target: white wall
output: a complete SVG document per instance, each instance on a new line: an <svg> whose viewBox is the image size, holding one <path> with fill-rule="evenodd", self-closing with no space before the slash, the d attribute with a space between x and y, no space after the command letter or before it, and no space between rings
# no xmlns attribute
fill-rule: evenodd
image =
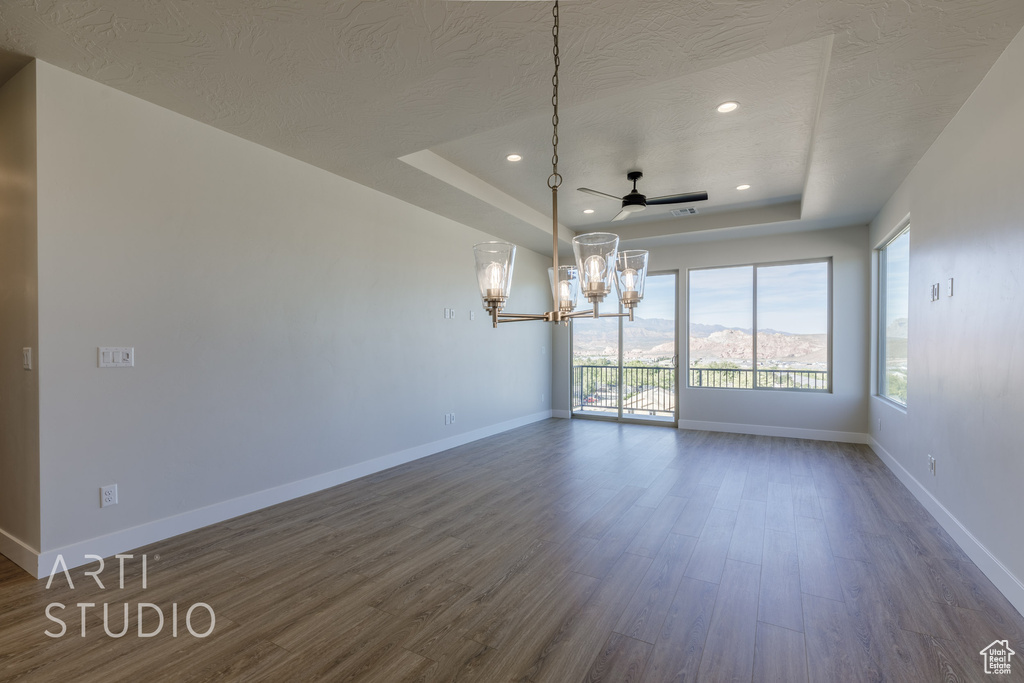
<svg viewBox="0 0 1024 683"><path fill-rule="evenodd" d="M23 370L22 349L31 346L34 357L38 355L36 240L36 106L35 68L31 63L0 88L0 552L21 559L40 546L38 439L39 415L39 393L38 372Z"/></svg>
<svg viewBox="0 0 1024 683"><path fill-rule="evenodd" d="M870 402L871 435L879 452L1018 608L1024 613L1024 534L1020 529L1020 500L1024 469L1021 422L1024 411L1024 195L1021 189L1024 167L1024 38L1023 32L1015 38L993 68L871 225L871 245L877 247L908 213L911 219L908 404L905 412L874 396ZM954 277L954 297L930 302L929 284L944 283ZM937 458L936 475L928 473L928 454Z"/></svg>
<svg viewBox="0 0 1024 683"><path fill-rule="evenodd" d="M477 294L471 245L489 236L205 125L49 65L39 62L39 303L41 422L42 551L71 547L105 555L113 545L96 537L112 533L123 542L211 521L208 505L222 512L243 509L224 504L263 491L330 472L364 473L377 466L366 462L387 455L397 462L550 413L550 330L543 324L491 328ZM519 250L510 310L546 310L549 298L544 257ZM134 346L137 365L131 369L97 369L96 346ZM100 510L97 487L118 483L120 505ZM456 412L456 424L445 426L444 412ZM277 498L309 489L284 487ZM455 320L444 320L444 307L456 308ZM148 523L149 533L124 531Z"/></svg>
<svg viewBox="0 0 1024 683"><path fill-rule="evenodd" d="M686 333L687 269L704 267L828 257L833 258L833 391L829 393L782 391L748 391L724 389L688 388L683 380L680 387L680 427L860 441L866 431L869 349L868 342L869 304L868 297L870 270L865 226L752 238L693 243L652 249L650 259L650 270L679 270L679 300L680 368L686 361Z"/></svg>

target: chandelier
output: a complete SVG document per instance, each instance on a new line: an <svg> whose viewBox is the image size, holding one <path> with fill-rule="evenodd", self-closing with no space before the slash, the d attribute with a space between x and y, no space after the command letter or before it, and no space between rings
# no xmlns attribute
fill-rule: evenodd
<svg viewBox="0 0 1024 683"><path fill-rule="evenodd" d="M642 250L618 250L619 237L611 233L589 233L574 237L572 241L576 265L559 265L558 248L558 210L557 193L563 179L558 172L558 142L559 6L556 0L553 7L553 48L554 66L552 102L553 107L552 124L552 172L547 181L552 194L553 265L549 272L552 290L553 310L540 314L503 313L510 291L516 246L512 244L498 241L481 243L474 247L478 281L484 306L491 316L495 329L499 323L533 320L559 323L582 317L627 317L633 322L633 311L643 298L649 253ZM626 313L599 313L599 305L611 291L612 285L616 288L620 303ZM593 305L592 310L575 311L580 293Z"/></svg>

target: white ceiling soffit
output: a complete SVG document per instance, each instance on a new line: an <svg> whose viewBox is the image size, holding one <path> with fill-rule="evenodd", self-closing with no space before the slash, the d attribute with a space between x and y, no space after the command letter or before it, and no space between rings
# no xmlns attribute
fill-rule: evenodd
<svg viewBox="0 0 1024 683"><path fill-rule="evenodd" d="M560 219L577 230L609 229L626 234L635 225L658 220L663 231L692 231L718 213L745 221L759 220L759 213L750 209L791 201L803 195L819 100L831 37L825 37L647 86L615 90L602 97L559 109L559 171L566 178L560 193ZM541 206L550 193L545 182L551 170L550 111L495 129L439 145L431 150L491 184L512 189L530 205ZM649 197L707 190L710 200L696 204L705 220L680 222L671 215L672 205L652 206L620 223L610 223L620 208L620 202L576 191L580 185L620 197L632 189L625 173L635 169L644 171L637 188ZM715 107L724 99L740 100L740 109L729 115L718 114ZM493 163L507 148L524 156L518 163ZM742 194L735 189L741 182L754 185ZM585 208L595 209L592 215L582 214Z"/></svg>
<svg viewBox="0 0 1024 683"><path fill-rule="evenodd" d="M660 208L615 224L616 230L651 233L635 239L693 239L694 229L716 235L728 229L692 221L755 221L743 229L757 231L758 212L799 202L800 218L763 223L764 231L850 224L870 219L913 167L1024 24L1024 2L1014 0L775 0L710 2L590 0L562 4L561 220L577 232L602 228L614 214L615 202L575 192L582 185L620 196L628 189L624 173L635 168L646 172L639 189L650 195L705 189L712 195L697 217L673 218ZM550 249L549 232L398 159L428 149L534 211L548 215L551 6L545 2L462 2L435 0L272 0L255 4L248 0L76 0L4 0L0 12L0 51L44 60L487 232L538 250ZM727 99L742 103L734 114L718 115L713 108ZM504 159L514 150L525 156L516 168ZM584 202L593 203L594 215L581 214ZM753 186L745 194L734 190L742 182Z"/></svg>
<svg viewBox="0 0 1024 683"><path fill-rule="evenodd" d="M429 150L422 151L400 157L401 161L459 189L518 219L546 235L550 244L552 237L552 222L550 213L545 214L534 209L466 170ZM559 222L559 241L571 247L571 239L575 234ZM523 234L522 239L526 240L535 239L537 235Z"/></svg>

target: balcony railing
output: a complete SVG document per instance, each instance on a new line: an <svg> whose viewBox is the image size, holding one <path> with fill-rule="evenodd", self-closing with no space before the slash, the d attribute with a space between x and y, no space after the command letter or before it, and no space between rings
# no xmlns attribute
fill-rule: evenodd
<svg viewBox="0 0 1024 683"><path fill-rule="evenodd" d="M740 388L748 389L759 388L778 388L819 391L828 391L828 371L789 369L755 370L745 369L689 368L689 387Z"/></svg>
<svg viewBox="0 0 1024 683"><path fill-rule="evenodd" d="M624 414L664 417L675 417L675 368L652 366L627 366L622 368L622 404ZM577 412L618 412L619 400L619 370L618 366L573 365L572 395L573 410Z"/></svg>

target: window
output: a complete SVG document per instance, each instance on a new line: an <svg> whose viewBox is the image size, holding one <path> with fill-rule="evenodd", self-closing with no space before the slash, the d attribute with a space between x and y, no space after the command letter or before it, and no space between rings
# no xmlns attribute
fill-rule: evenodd
<svg viewBox="0 0 1024 683"><path fill-rule="evenodd" d="M690 270L688 291L689 313L688 327L689 345L688 385L694 387L830 391L830 303L831 259L811 261L760 264Z"/></svg>
<svg viewBox="0 0 1024 683"><path fill-rule="evenodd" d="M879 395L903 406L907 405L908 332L910 235L908 226L879 250Z"/></svg>

